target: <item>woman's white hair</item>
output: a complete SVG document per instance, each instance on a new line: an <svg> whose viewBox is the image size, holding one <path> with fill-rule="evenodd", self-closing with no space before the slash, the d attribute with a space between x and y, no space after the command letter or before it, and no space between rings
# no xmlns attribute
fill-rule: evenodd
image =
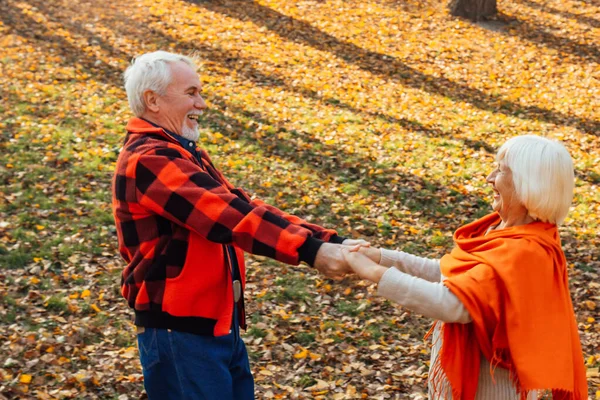
<svg viewBox="0 0 600 400"><path fill-rule="evenodd" d="M132 111L138 117L142 116L146 109L143 97L143 93L148 90L151 90L162 96L165 95L167 87L172 82L172 76L169 64L177 62L184 62L196 71L197 69L195 62L191 57L164 51L157 51L144 54L134 59L131 64L124 73L124 82L129 104Z"/></svg>
<svg viewBox="0 0 600 400"><path fill-rule="evenodd" d="M565 147L560 142L533 135L516 136L508 141L497 152L497 160L505 163L511 171L516 193L519 199L534 219L559 225L563 222L567 215L572 202L574 189L574 169L572 159Z"/></svg>

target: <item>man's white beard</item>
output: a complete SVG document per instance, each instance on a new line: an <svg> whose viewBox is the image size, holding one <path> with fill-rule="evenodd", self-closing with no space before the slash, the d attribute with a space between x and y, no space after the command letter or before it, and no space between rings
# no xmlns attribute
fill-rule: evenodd
<svg viewBox="0 0 600 400"><path fill-rule="evenodd" d="M187 139L192 141L197 142L199 138L199 130L188 127L184 121L181 132L183 132L181 136Z"/></svg>

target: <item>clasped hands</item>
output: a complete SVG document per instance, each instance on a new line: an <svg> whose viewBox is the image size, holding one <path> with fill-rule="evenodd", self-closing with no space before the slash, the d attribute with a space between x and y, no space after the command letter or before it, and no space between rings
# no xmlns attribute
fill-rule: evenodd
<svg viewBox="0 0 600 400"><path fill-rule="evenodd" d="M314 265L322 274L330 278L336 279L340 279L351 273L355 273L363 279L367 279L374 282L378 282L387 268L380 266L381 250L377 248L372 248L369 243L361 239L356 240L352 239L347 239L341 244L324 243L320 248L317 254Z"/></svg>

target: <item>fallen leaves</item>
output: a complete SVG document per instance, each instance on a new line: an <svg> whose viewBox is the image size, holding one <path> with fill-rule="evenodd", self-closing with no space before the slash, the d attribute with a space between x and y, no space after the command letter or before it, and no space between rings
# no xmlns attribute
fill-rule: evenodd
<svg viewBox="0 0 600 400"><path fill-rule="evenodd" d="M482 25L449 18L440 5L427 1L246 1L192 2L171 0L120 2L9 0L0 3L0 168L2 219L0 226L0 394L10 398L138 398L143 388L130 314L118 290L121 267L110 208L110 178L123 138L123 126L130 115L120 77L133 56L157 48L197 54L203 63L202 76L209 108L202 122L202 142L229 179L272 204L338 230L348 237L367 237L372 243L438 257L451 247L453 230L488 211L489 189L483 181L499 145L515 134L536 133L563 140L573 156L577 176L575 201L562 233L592 396L600 387L599 286L600 144L598 139L600 100L598 55L597 4L569 1L500 2L500 19ZM250 259L247 295L250 329L245 335L257 383L257 398L330 398L334 399L424 397L429 352L422 339L429 322L376 298L373 287L358 281L331 282L317 277L314 271Z"/></svg>

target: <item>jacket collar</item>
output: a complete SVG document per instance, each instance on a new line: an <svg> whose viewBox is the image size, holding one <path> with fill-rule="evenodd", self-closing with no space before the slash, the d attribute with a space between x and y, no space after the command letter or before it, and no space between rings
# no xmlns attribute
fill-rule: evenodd
<svg viewBox="0 0 600 400"><path fill-rule="evenodd" d="M164 137L173 141L181 144L185 149L191 148L195 148L195 143L160 126L150 121L146 120L142 118L135 117L130 119L125 129L130 133L145 134L149 134L158 135ZM194 144L191 146L188 144L190 143Z"/></svg>

